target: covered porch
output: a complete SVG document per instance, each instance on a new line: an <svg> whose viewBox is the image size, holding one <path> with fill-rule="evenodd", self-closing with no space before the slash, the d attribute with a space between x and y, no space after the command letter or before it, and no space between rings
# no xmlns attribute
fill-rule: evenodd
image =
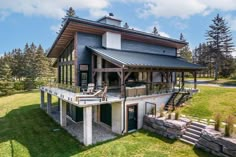
<svg viewBox="0 0 236 157"><path fill-rule="evenodd" d="M175 56L171 56L141 52L132 52L120 50L114 50L110 49L87 47L92 53L91 72L92 70L92 82L99 86L103 84L108 84L109 88L109 91L114 91L122 97L132 97L157 94L164 93L169 93L173 92L177 90L184 90L185 86L185 73L192 73L194 85L193 90L197 90L197 77L196 73L203 68L199 65L193 64Z"/></svg>

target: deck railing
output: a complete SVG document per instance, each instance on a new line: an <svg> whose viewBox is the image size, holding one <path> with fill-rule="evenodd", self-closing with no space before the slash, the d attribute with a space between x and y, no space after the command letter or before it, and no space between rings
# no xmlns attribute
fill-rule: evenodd
<svg viewBox="0 0 236 157"><path fill-rule="evenodd" d="M53 88L57 88L71 92L76 93L80 93L81 91L80 87L79 86L64 84L50 81L43 86L47 86Z"/></svg>

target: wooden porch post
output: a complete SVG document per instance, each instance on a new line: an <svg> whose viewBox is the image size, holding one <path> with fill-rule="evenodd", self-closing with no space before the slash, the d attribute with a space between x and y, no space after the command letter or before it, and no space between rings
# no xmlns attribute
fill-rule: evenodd
<svg viewBox="0 0 236 157"><path fill-rule="evenodd" d="M94 82L94 54L92 54L91 66L92 76L92 80L91 80L93 84Z"/></svg>
<svg viewBox="0 0 236 157"><path fill-rule="evenodd" d="M196 78L197 74L196 76L196 70L193 74L194 80L194 89L197 89L197 76Z"/></svg>
<svg viewBox="0 0 236 157"><path fill-rule="evenodd" d="M181 88L183 89L185 84L184 83L184 72L182 72L182 87Z"/></svg>

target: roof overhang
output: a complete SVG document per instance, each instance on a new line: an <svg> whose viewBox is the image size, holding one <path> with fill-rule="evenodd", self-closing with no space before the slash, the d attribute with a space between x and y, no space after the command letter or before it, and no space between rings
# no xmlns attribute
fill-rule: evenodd
<svg viewBox="0 0 236 157"><path fill-rule="evenodd" d="M131 29L127 29L122 27L110 25L104 23L100 23L95 21L87 20L79 18L68 18L64 26L58 35L51 48L48 54L46 55L49 57L56 58L60 56L60 54L66 47L74 37L77 32L91 33L94 34L101 35L108 31L110 32L119 33L121 34L121 38L124 39L139 41L152 44L156 44L160 45L174 48L178 49L183 47L189 43L182 41L164 37L155 35L150 33L147 33Z"/></svg>
<svg viewBox="0 0 236 157"><path fill-rule="evenodd" d="M179 58L175 56L171 56L156 54L137 52L125 51L121 50L107 49L102 48L86 47L90 50L97 55L101 56L101 57L110 62L120 66L120 67L127 68L133 68L131 69L140 68L144 68L160 70L181 71L190 71L188 72L195 71L199 71L206 68L200 65L191 63L181 58Z"/></svg>

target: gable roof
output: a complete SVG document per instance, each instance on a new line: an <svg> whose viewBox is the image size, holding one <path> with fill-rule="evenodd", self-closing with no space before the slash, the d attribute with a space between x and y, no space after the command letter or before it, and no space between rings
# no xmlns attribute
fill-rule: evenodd
<svg viewBox="0 0 236 157"><path fill-rule="evenodd" d="M101 35L107 31L113 32L115 33L119 33L122 35L122 39L136 40L139 41L144 42L161 45L176 48L180 48L184 47L187 43L187 42L174 39L161 36L153 35L155 34L140 31L132 29L128 29L123 27L111 25L104 23L102 23L95 21L79 18L73 17L69 17L66 21L64 25L53 44L47 55L49 57L58 57L60 54L74 37L76 32L82 32L96 34Z"/></svg>
<svg viewBox="0 0 236 157"><path fill-rule="evenodd" d="M188 62L181 58L175 56L171 56L155 54L136 52L120 50L108 49L100 48L88 47L91 51L101 56L105 59L111 62L115 62L115 63L125 67L134 67L153 68L179 70L201 70L205 67L203 67L197 64L195 64Z"/></svg>

